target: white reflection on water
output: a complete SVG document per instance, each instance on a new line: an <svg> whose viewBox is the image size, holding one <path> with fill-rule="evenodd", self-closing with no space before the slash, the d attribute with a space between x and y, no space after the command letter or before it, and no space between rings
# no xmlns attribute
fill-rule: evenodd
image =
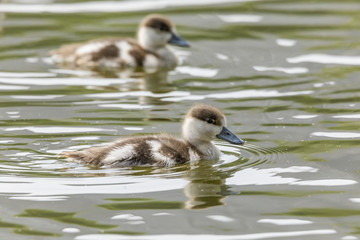
<svg viewBox="0 0 360 240"><path fill-rule="evenodd" d="M48 199L52 201L53 197L58 198L61 200L68 198L64 196L79 194L129 194L153 192L166 191L178 189L183 189L188 182L183 179L171 179L152 177L134 177L128 176L100 177L78 178L28 178L16 176L15 177L9 176L7 177L0 177L0 193L8 193L17 194L16 196L12 196L12 198L33 200L40 199L44 201Z"/></svg>
<svg viewBox="0 0 360 240"><path fill-rule="evenodd" d="M306 54L308 55L303 55L291 58L287 58L287 61L291 63L295 63L310 62L326 64L332 64L353 65L360 65L360 56L343 56L324 54Z"/></svg>
<svg viewBox="0 0 360 240"><path fill-rule="evenodd" d="M66 228L62 229L62 232L69 233L79 233L80 231L80 229L76 228Z"/></svg>
<svg viewBox="0 0 360 240"><path fill-rule="evenodd" d="M78 240L96 240L100 239L105 240L166 240L170 239L173 240L182 240L184 239L191 240L248 240L263 239L279 237L293 237L297 236L320 235L334 234L337 232L332 229L319 229L317 230L298 231L278 232L272 232L260 233L237 235L219 235L199 234L195 235L185 234L173 234L155 235L133 236L126 235L104 234L92 234L79 236L74 239Z"/></svg>
<svg viewBox="0 0 360 240"><path fill-rule="evenodd" d="M186 66L178 66L175 71L179 73L186 74L188 74L192 76L201 77L212 77L216 76L219 70L217 69L202 68Z"/></svg>
<svg viewBox="0 0 360 240"><path fill-rule="evenodd" d="M273 67L257 66L253 66L253 68L257 71L261 71L259 72L266 71L274 71L283 72L289 74L297 74L306 73L310 70L306 69L308 68L300 67L287 68L281 67Z"/></svg>
<svg viewBox="0 0 360 240"><path fill-rule="evenodd" d="M232 222L236 220L234 219L226 216L220 215L210 215L206 217L215 221L224 222Z"/></svg>
<svg viewBox="0 0 360 240"><path fill-rule="evenodd" d="M98 128L80 127L14 127L12 128L6 128L5 131L14 131L27 130L36 133L46 133L50 134L55 133L72 133L76 132L77 133L86 132L105 131L113 131L115 130Z"/></svg>
<svg viewBox="0 0 360 240"><path fill-rule="evenodd" d="M63 201L69 198L66 196L13 196L15 197L10 197L10 199L22 200L35 201L52 201L50 202L57 201Z"/></svg>
<svg viewBox="0 0 360 240"><path fill-rule="evenodd" d="M29 89L29 87L25 86L14 86L4 85L0 85L0 90L22 90Z"/></svg>
<svg viewBox="0 0 360 240"><path fill-rule="evenodd" d="M233 14L229 15L218 15L218 16L222 21L230 23L245 22L260 22L263 18L263 16L255 15L250 15L236 14Z"/></svg>
<svg viewBox="0 0 360 240"><path fill-rule="evenodd" d="M131 110L140 109L148 109L154 107L150 105L128 104L100 104L99 107L110 108L118 108Z"/></svg>
<svg viewBox="0 0 360 240"><path fill-rule="evenodd" d="M294 117L292 118L299 119L311 119L319 116L317 115L296 115L291 117Z"/></svg>
<svg viewBox="0 0 360 240"><path fill-rule="evenodd" d="M215 53L216 57L221 60L228 60L229 58L229 57L223 54L219 53Z"/></svg>
<svg viewBox="0 0 360 240"><path fill-rule="evenodd" d="M5 78L32 78L55 77L58 75L54 73L32 72L20 72L22 73L16 72L0 72L0 77Z"/></svg>
<svg viewBox="0 0 360 240"><path fill-rule="evenodd" d="M258 98L277 97L288 96L307 95L312 93L314 92L309 90L307 91L301 91L285 92L281 92L274 90L243 90L241 91L230 92L224 93L212 94L206 95L206 97L213 98L222 99L233 98L237 99L244 98Z"/></svg>
<svg viewBox="0 0 360 240"><path fill-rule="evenodd" d="M312 221L296 219L261 219L256 222L261 223L268 223L276 225L301 225L310 224L314 223Z"/></svg>
<svg viewBox="0 0 360 240"><path fill-rule="evenodd" d="M12 98L17 99L23 99L40 100L53 99L63 97L66 95L40 95L42 96L36 95L17 95L15 96L11 96Z"/></svg>
<svg viewBox="0 0 360 240"><path fill-rule="evenodd" d="M263 98L278 97L289 96L306 95L311 94L314 92L310 90L301 91L285 92L280 92L276 90L240 90L242 91L229 92L204 95L190 95L190 93L184 96L176 97L167 97L162 99L162 101L170 101L177 102L187 100L202 100L206 98L225 99L232 99L255 98Z"/></svg>
<svg viewBox="0 0 360 240"><path fill-rule="evenodd" d="M85 76L89 77L94 75L94 72L90 71L79 70L63 69L49 69L50 72L53 72L59 74L74 75L80 77L85 77Z"/></svg>
<svg viewBox="0 0 360 240"><path fill-rule="evenodd" d="M123 79L113 78L115 79L107 78L101 79L101 81L98 80L100 79L92 78L1 78L0 76L0 83L15 84L29 85L48 86L58 85L75 86L108 86L114 84L123 84L131 82L135 82L138 80L134 79Z"/></svg>
<svg viewBox="0 0 360 240"><path fill-rule="evenodd" d="M136 216L132 214L119 214L121 215L117 215L110 218L116 220L123 220L136 221L143 220L143 217L139 216Z"/></svg>
<svg viewBox="0 0 360 240"><path fill-rule="evenodd" d="M96 12L119 12L140 11L156 9L160 9L172 7L205 5L214 4L219 4L255 1L253 0L204 0L200 1L186 0L155 0L151 1L143 0L139 0L135 1L97 1L62 4L58 3L46 4L1 4L1 12L28 13L39 13L43 12L62 13L73 13Z"/></svg>
<svg viewBox="0 0 360 240"><path fill-rule="evenodd" d="M327 137L332 138L346 139L360 138L360 133L344 132L314 132L310 134L313 136L323 137Z"/></svg>
<svg viewBox="0 0 360 240"><path fill-rule="evenodd" d="M333 118L347 118L352 119L352 118L356 119L360 118L360 114L350 114L346 115L341 115L333 116Z"/></svg>
<svg viewBox="0 0 360 240"><path fill-rule="evenodd" d="M123 127L124 130L133 131L140 131L144 129L145 128L139 127Z"/></svg>
<svg viewBox="0 0 360 240"><path fill-rule="evenodd" d="M168 97L172 97L187 96L191 94L189 92L181 91L174 91L166 93L153 93L149 91L135 91L131 92L122 92L108 93L90 94L84 95L91 98L116 98L129 97L127 96L134 97L153 97L157 98Z"/></svg>
<svg viewBox="0 0 360 240"><path fill-rule="evenodd" d="M319 170L311 167L303 166L293 166L286 168L272 168L266 169L248 168L237 172L231 177L226 180L226 184L233 185L266 185L283 184L307 186L341 186L357 184L357 182L353 180L341 179L332 179L310 180L303 180L296 178L283 177L278 174L283 173L301 173L306 172L313 173Z"/></svg>
<svg viewBox="0 0 360 240"><path fill-rule="evenodd" d="M84 136L80 137L74 137L70 139L72 140L76 140L74 141L81 140L97 140L101 137L95 136Z"/></svg>
<svg viewBox="0 0 360 240"><path fill-rule="evenodd" d="M355 236L350 235L348 236L342 237L341 240L355 240L359 239L359 238Z"/></svg>
<svg viewBox="0 0 360 240"><path fill-rule="evenodd" d="M296 44L296 40L288 39L277 39L276 42L279 46L287 47L291 47L295 45Z"/></svg>
<svg viewBox="0 0 360 240"><path fill-rule="evenodd" d="M308 186L343 186L357 184L357 182L352 180L342 179L326 179L324 180L305 180L292 183L291 184L291 185Z"/></svg>

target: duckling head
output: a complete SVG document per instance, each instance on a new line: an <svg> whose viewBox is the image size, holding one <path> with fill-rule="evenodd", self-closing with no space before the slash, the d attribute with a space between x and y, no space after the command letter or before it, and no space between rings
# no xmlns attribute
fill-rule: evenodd
<svg viewBox="0 0 360 240"><path fill-rule="evenodd" d="M182 38L177 34L175 26L169 19L164 16L160 15L153 14L146 17L141 23L139 27L137 36L139 44L144 48L148 50L156 50L161 48L165 48L166 44L171 44L183 47L189 47L189 44Z"/></svg>
<svg viewBox="0 0 360 240"><path fill-rule="evenodd" d="M197 105L190 109L190 110L185 117L182 127L182 132L184 139L194 146L200 145L204 143L207 143L217 138L227 141L233 144L243 145L244 141L239 138L229 130L226 126L226 119L223 113L217 109L213 107L206 105Z"/></svg>

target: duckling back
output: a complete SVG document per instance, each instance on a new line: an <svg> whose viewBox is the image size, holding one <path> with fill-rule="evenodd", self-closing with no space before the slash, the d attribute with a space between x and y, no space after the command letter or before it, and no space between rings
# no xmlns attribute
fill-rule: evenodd
<svg viewBox="0 0 360 240"><path fill-rule="evenodd" d="M88 67L92 68L97 67L115 68L130 67L142 67L146 65L152 65L155 67L159 65L158 57L155 53L145 50L136 42L130 39L109 38L107 39L98 39L86 43L65 45L59 49L51 52L52 57L55 62L69 64L75 67Z"/></svg>
<svg viewBox="0 0 360 240"><path fill-rule="evenodd" d="M64 156L92 165L99 166L119 167L136 166L171 166L185 163L191 161L197 161L201 159L201 153L197 151L194 147L182 140L164 134L157 136L144 136L128 138L114 143L105 147L94 147L81 151L64 153Z"/></svg>

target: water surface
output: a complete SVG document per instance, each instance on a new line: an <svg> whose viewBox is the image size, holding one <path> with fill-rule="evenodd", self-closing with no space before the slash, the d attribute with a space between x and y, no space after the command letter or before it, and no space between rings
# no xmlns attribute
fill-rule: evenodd
<svg viewBox="0 0 360 240"><path fill-rule="evenodd" d="M360 213L359 176L360 102L358 82L360 76L359 5L356 0L336 1L212 1L71 1L9 1L0 2L1 21L0 44L0 204L2 209L0 237L6 239L141 239L218 239L222 240L245 239L359 239L360 227L358 219ZM181 118L194 103L206 103L216 106L227 115L229 128L248 143L244 146L236 146L220 141L214 142L224 152L219 161L164 168L140 168L120 169L92 168L57 157L62 151L82 149L128 135L149 134L165 131L179 135ZM190 49L174 48L182 64L170 72L112 71L93 72L87 69L72 69L54 65L48 60L47 52L64 44L106 36L135 36L137 24L144 15L155 12L165 14L177 24L178 32L192 44Z"/></svg>

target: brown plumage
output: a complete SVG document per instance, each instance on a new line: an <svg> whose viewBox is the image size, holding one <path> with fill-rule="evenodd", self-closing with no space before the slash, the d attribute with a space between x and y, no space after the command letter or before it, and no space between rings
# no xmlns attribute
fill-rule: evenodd
<svg viewBox="0 0 360 240"><path fill-rule="evenodd" d="M114 143L108 146L102 147L94 147L81 151L65 152L61 155L94 166L100 166L107 165L111 167L141 166L151 165L156 166L161 166L181 164L186 163L190 158L189 149L200 156L203 155L195 149L192 145L184 141L165 134L156 136L140 136L128 138ZM120 149L123 147L130 145L134 147L131 155L126 155L123 159L120 153L117 161L106 162L106 159L113 150ZM157 152L166 158L172 159L167 164L153 156L151 143L156 142L162 143Z"/></svg>

